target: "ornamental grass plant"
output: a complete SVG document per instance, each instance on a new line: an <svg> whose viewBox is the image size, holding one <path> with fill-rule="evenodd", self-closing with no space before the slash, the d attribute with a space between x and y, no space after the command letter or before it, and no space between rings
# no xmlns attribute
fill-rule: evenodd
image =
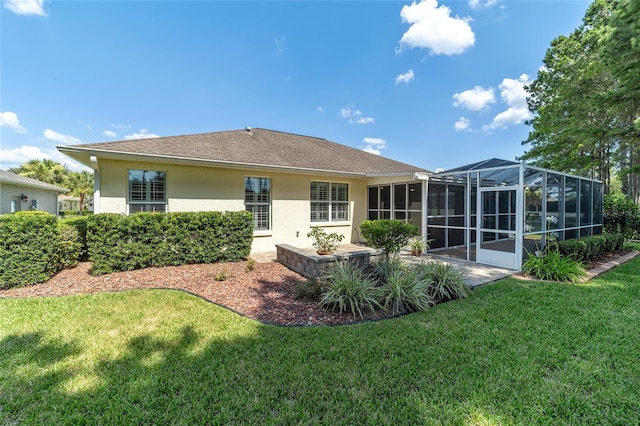
<svg viewBox="0 0 640 426"><path fill-rule="evenodd" d="M563 256L559 251L556 246L551 246L543 251L537 251L529 255L523 266L523 272L538 279L552 281L577 283L587 276L586 272L582 264L570 256Z"/></svg>
<svg viewBox="0 0 640 426"><path fill-rule="evenodd" d="M470 290L465 281L465 273L464 269L454 265L439 261L422 262L415 267L418 275L429 282L429 296L435 301L445 301L466 298Z"/></svg>
<svg viewBox="0 0 640 426"><path fill-rule="evenodd" d="M378 300L378 292L376 279L361 268L348 262L337 262L335 266L328 274L325 278L326 284L326 291L323 293L319 303L322 306L326 306L341 313L345 311L350 311L355 316L363 317L363 313L366 309L374 313L377 308L382 308Z"/></svg>

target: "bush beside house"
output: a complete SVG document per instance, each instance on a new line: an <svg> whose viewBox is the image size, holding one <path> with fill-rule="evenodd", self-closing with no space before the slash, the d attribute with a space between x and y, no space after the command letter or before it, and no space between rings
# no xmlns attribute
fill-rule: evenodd
<svg viewBox="0 0 640 426"><path fill-rule="evenodd" d="M18 212L14 214L0 216L0 288L9 288L21 285L29 285L43 282L48 280L60 270L60 233L56 216L45 212Z"/></svg>
<svg viewBox="0 0 640 426"><path fill-rule="evenodd" d="M557 242L558 248L561 255L572 258L581 262L587 262L595 260L604 256L609 253L619 252L623 249L624 241L624 235L617 233L605 234L589 236L561 241Z"/></svg>
<svg viewBox="0 0 640 426"><path fill-rule="evenodd" d="M93 274L101 274L153 266L178 265L189 263L210 263L240 260L248 256L251 247L253 226L251 212L221 212L178 213L163 214L141 213L128 216L113 214L101 214L96 216L58 219L54 215L43 212L22 212L0 216L0 288L8 288L45 282L62 269L75 266L81 260L87 260L89 252L94 263Z"/></svg>
<svg viewBox="0 0 640 426"><path fill-rule="evenodd" d="M248 257L251 247L253 229L251 213L244 211L238 212L185 212L161 214L155 213L139 213L127 216L119 214L107 213L91 216L87 222L87 241L89 249L89 256L93 263L92 274L97 275L154 266L160 266L237 261Z"/></svg>

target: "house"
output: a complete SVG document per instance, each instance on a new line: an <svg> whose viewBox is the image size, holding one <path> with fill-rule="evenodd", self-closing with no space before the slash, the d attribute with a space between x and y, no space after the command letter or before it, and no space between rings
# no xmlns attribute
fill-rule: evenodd
<svg viewBox="0 0 640 426"><path fill-rule="evenodd" d="M415 224L423 237L430 240L430 251L448 256L519 270L526 252L545 245L550 238L565 239L602 233L603 182L499 159L490 159L435 174L423 169L319 138L261 129L240 130L149 139L86 144L57 147L62 152L95 170L94 211L119 213L152 212L250 210L254 217L254 237L251 253L274 250L276 244L287 244L297 247L310 247L312 242L306 235L315 226L345 235L345 242L360 243L359 227L363 220L387 218L403 220Z"/></svg>
<svg viewBox="0 0 640 426"><path fill-rule="evenodd" d="M58 208L59 212L69 212L80 213L80 197L62 194L58 196ZM84 210L92 211L93 207L93 199L90 197L84 200Z"/></svg>
<svg viewBox="0 0 640 426"><path fill-rule="evenodd" d="M78 212L80 208L79 206L80 198L68 195L58 195L58 208L59 212L74 211Z"/></svg>
<svg viewBox="0 0 640 426"><path fill-rule="evenodd" d="M18 211L33 210L44 211L56 215L58 214L58 206L57 199L59 194L69 192L64 188L9 172L0 170L0 214L13 213Z"/></svg>
<svg viewBox="0 0 640 426"><path fill-rule="evenodd" d="M276 244L286 243L299 247L311 246L307 233L314 227L322 227L345 236L345 242L360 242L359 225L364 219L393 217L411 222L424 229L423 217L426 170L319 138L262 129L247 128L240 130L147 139L59 146L59 151L95 170L94 213L110 212L127 214L139 212L218 211L250 210L254 216L254 236L252 252L273 251ZM393 188L395 204L391 205L391 184Z"/></svg>

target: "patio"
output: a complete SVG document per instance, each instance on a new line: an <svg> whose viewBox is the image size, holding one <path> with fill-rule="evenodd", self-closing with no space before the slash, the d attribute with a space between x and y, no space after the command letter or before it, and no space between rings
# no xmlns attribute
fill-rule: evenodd
<svg viewBox="0 0 640 426"><path fill-rule="evenodd" d="M468 285L473 288L496 281L500 279L508 277L516 273L517 271L505 268L476 263L476 262L429 253L418 257L411 255L410 251L404 250L400 252L401 259L407 263L413 263L435 261L440 261L458 266L464 269L466 273L466 280ZM367 246L355 244L342 244L339 248L336 254L321 256L317 255L314 248L306 248L296 249L297 253L308 258L311 261L320 261L325 264L339 260L345 260L359 256L378 256L380 252ZM278 255L276 251L271 251L267 252L255 253L250 257L257 262L264 263L278 261Z"/></svg>

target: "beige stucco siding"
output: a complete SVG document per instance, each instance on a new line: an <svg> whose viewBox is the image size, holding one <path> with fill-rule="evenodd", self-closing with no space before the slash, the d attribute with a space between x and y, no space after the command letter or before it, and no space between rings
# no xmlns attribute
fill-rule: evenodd
<svg viewBox="0 0 640 426"><path fill-rule="evenodd" d="M263 170L233 169L179 165L127 162L103 159L100 163L100 212L127 213L128 169L164 171L167 173L166 184L169 212L186 211L233 211L244 210L244 178L248 176L253 177L265 177L271 179L271 230L256 232L252 246L252 252L273 251L276 244L285 243L300 247L311 247L311 241L306 236L312 226L320 225L330 232L337 232L345 236L344 242L358 242L358 234L355 230L366 217L366 196L367 180L292 173L271 172ZM336 224L311 224L310 219L310 181L349 183L349 221Z"/></svg>

